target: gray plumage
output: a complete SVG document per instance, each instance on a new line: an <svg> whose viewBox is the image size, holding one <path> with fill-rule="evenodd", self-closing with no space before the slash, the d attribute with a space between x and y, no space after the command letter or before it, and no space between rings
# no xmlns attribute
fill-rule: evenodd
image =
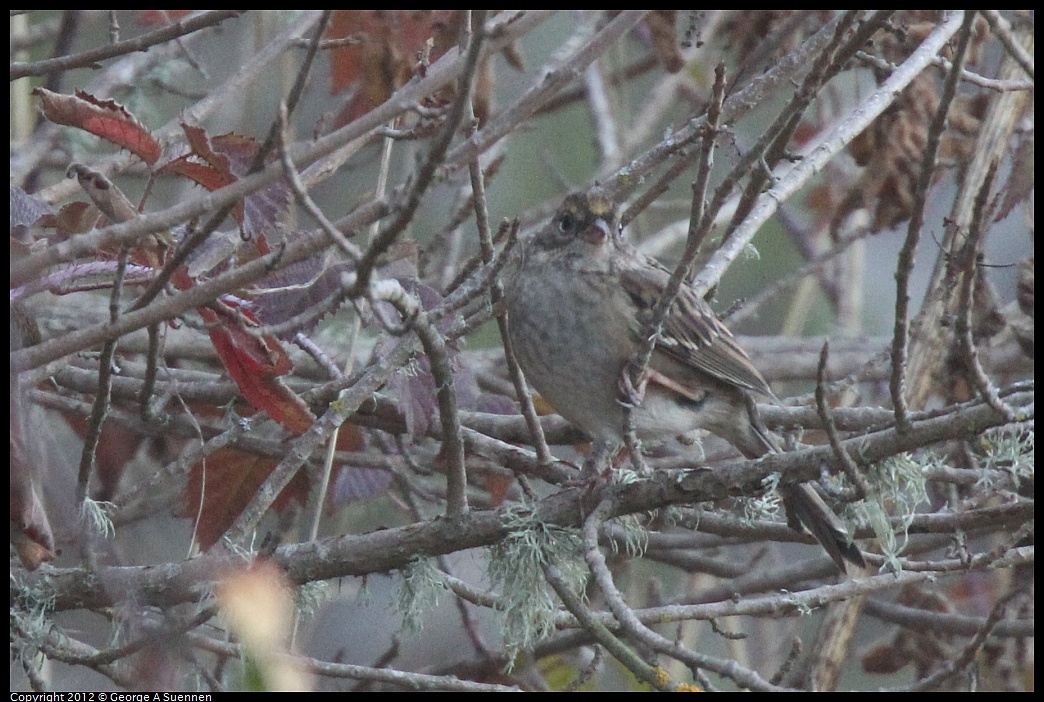
<svg viewBox="0 0 1044 702"><path fill-rule="evenodd" d="M508 281L507 298L511 342L528 381L561 415L584 430L600 445L621 445L626 412L619 399L622 374L640 345L653 310L671 275L664 267L625 244L620 238L615 207L608 198L598 192L570 194L549 223L524 245L518 268ZM703 428L727 440L750 459L779 449L756 417L752 397L774 398L770 387L730 332L693 289L683 285L665 320L646 373L642 401L631 410L639 438L655 442ZM823 546L843 573L846 561L863 566L859 549L849 542L844 525L809 484L786 486L782 491L790 525L803 524Z"/></svg>

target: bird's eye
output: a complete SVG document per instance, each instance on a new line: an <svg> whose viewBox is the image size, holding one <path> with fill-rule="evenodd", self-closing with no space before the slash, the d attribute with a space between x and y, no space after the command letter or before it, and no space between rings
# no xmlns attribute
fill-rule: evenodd
<svg viewBox="0 0 1044 702"><path fill-rule="evenodd" d="M561 232L566 233L570 233L574 231L576 227L576 219L571 213L563 213L559 218L558 225Z"/></svg>

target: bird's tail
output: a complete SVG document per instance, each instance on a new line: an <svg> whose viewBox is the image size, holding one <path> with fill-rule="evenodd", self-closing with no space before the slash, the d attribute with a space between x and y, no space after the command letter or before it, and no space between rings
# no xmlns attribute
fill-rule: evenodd
<svg viewBox="0 0 1044 702"><path fill-rule="evenodd" d="M842 573L846 572L846 561L860 567L865 567L865 562L858 547L850 541L844 525L840 519L824 501L809 483L801 483L782 487L783 500L788 516L788 525L799 531L801 524L815 537L827 552Z"/></svg>
<svg viewBox="0 0 1044 702"><path fill-rule="evenodd" d="M850 541L845 525L809 483L786 485L781 490L789 526L799 532L802 526L814 536L827 552L842 573L847 573L846 562L862 567L866 565L859 548ZM748 410L751 420L750 436L738 448L749 458L781 451L774 438L763 424L752 400L748 400Z"/></svg>

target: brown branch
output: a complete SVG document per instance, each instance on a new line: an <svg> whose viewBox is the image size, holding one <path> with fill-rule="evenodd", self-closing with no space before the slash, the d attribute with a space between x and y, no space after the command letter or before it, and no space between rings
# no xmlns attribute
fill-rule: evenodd
<svg viewBox="0 0 1044 702"><path fill-rule="evenodd" d="M243 14L244 10L213 10L204 12L191 18L174 22L167 26L126 41L119 42L77 54L33 62L11 62L10 67L10 81L23 77L45 75L73 68L88 67L96 67L99 61L130 53L146 50L150 47L221 23L226 20Z"/></svg>
<svg viewBox="0 0 1044 702"><path fill-rule="evenodd" d="M441 520L281 547L275 557L294 583L387 571L405 566L410 558L452 552L494 543L505 536L511 518L509 508L492 511L472 511L459 522ZM668 505L721 499L734 494L755 494L765 477L778 471L791 481L815 479L820 464L834 460L831 447L816 447L723 467L713 471L659 471L636 484L614 488L611 515L642 512ZM109 589L79 570L52 570L43 575L18 572L18 582L29 584L42 577L48 578L56 592L56 609L112 606L112 592L136 592L139 604L172 604L199 598L198 583L208 581L225 557L215 553L179 563L154 566L102 569L104 575L123 585ZM914 421L911 431L901 435L891 429L844 441L843 448L861 465L879 461L891 455L941 441L963 439L1004 422L990 407L978 401L951 408L945 415ZM370 397L376 384L402 362L400 351L379 360L345 396L344 405L330 409L313 430L291 443L290 463L301 461L325 442L324 424L340 423L364 400ZM577 525L582 500L600 500L600 491L592 494L575 487L546 498L533 507L541 520L562 526ZM1032 393L1008 398L1012 405L1032 401ZM976 567L975 562L955 562L955 569ZM263 491L278 493L282 486L276 483ZM994 563L1007 563L1004 557Z"/></svg>

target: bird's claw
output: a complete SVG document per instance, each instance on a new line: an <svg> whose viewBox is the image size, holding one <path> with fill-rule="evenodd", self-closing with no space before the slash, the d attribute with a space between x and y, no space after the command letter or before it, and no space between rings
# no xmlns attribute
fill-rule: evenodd
<svg viewBox="0 0 1044 702"><path fill-rule="evenodd" d="M632 409L641 405L643 400L648 380L648 374L643 372L640 377L637 387L635 387L632 379L635 374L633 361L630 361L621 372L618 382L618 389L620 393L619 403L624 406Z"/></svg>

